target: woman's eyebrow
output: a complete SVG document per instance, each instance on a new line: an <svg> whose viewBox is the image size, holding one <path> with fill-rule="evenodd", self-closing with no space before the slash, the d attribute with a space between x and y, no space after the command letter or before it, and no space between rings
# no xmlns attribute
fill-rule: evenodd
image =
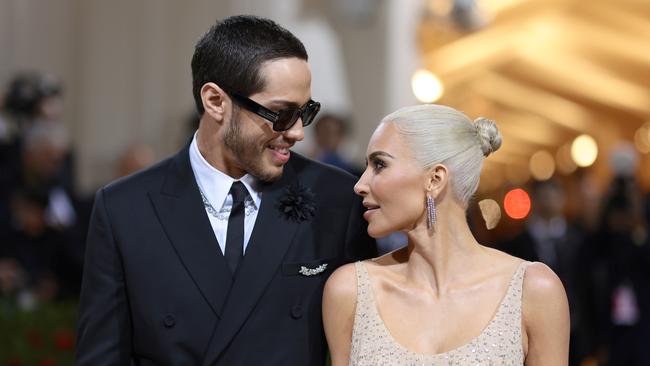
<svg viewBox="0 0 650 366"><path fill-rule="evenodd" d="M369 155L369 159L373 159L379 156L383 156L388 157L392 159L395 159L395 157L388 153L383 151L375 151Z"/></svg>

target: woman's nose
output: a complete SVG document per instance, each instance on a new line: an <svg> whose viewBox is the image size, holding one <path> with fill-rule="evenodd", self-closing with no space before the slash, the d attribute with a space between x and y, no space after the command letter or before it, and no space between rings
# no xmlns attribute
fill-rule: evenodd
<svg viewBox="0 0 650 366"><path fill-rule="evenodd" d="M367 174L366 176L367 168L354 186L354 191L357 195L364 196L368 194L368 186L366 181L367 179Z"/></svg>

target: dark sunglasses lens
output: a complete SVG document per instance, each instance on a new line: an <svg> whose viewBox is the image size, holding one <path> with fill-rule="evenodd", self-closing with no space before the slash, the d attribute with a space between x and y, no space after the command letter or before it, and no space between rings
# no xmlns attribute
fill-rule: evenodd
<svg viewBox="0 0 650 366"><path fill-rule="evenodd" d="M305 109L302 114L302 120L303 126L308 126L312 122L319 111L320 109L320 104L317 102L310 102L310 104L305 107Z"/></svg>
<svg viewBox="0 0 650 366"><path fill-rule="evenodd" d="M273 125L273 129L276 131L285 131L291 128L296 122L300 115L300 110L296 109L287 109L278 111L278 117L277 121Z"/></svg>

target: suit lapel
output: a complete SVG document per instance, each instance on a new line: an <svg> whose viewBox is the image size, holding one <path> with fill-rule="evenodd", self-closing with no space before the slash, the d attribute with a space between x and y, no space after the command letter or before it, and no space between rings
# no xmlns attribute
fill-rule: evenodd
<svg viewBox="0 0 650 366"><path fill-rule="evenodd" d="M205 211L189 160L189 150L187 146L171 160L161 192L150 192L150 197L163 228L186 269L204 297L216 315L220 316L223 305L228 295L232 282L232 278L220 249Z"/></svg>
<svg viewBox="0 0 650 366"><path fill-rule="evenodd" d="M204 360L204 365L208 365L217 359L246 321L270 282L278 272L283 258L291 243L299 224L285 218L276 207L278 201L285 193L285 188L295 182L295 174L290 164L285 164L283 178L263 188L262 202L251 237L248 244L244 258L238 270L236 278L224 308L222 319L215 330Z"/></svg>

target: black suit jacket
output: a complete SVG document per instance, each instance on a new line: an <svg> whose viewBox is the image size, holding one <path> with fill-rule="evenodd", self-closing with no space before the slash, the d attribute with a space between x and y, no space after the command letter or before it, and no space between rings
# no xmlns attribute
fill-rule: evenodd
<svg viewBox="0 0 650 366"><path fill-rule="evenodd" d="M281 180L263 185L260 210L243 260L233 281L210 224L189 162L189 151L186 146L179 154L135 175L108 185L97 193L89 231L80 307L76 365L323 365L326 352L321 316L322 287L329 274L341 264L375 255L374 241L368 237L362 217L361 201L353 192L354 177L344 172L309 160L294 153L286 165ZM299 185L310 189L316 215L304 221L293 221L278 208L279 202L287 197L288 187ZM327 263L325 272L310 276L299 274L301 267L314 268Z"/></svg>

